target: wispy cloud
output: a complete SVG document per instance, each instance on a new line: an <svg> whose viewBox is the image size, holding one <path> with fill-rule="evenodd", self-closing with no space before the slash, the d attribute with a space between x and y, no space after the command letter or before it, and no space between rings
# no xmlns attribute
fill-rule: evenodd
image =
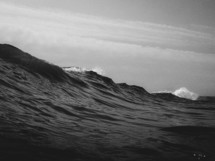
<svg viewBox="0 0 215 161"><path fill-rule="evenodd" d="M101 42L98 40L109 41L115 43L123 43L144 46L155 46L163 48L179 49L195 51L199 49L202 53L205 48L205 52L211 52L207 49L215 48L215 36L208 33L165 25L140 22L136 22L119 20L114 20L97 17L70 13L63 11L46 10L40 9L35 9L23 6L15 6L11 4L0 3L1 30L7 30L4 32L10 32L5 40L14 39L9 37L21 38L21 40L25 38L25 43L55 44L61 42L61 45L71 46L74 45L80 45L88 47L90 41L96 41ZM0 41L4 41L2 37Z"/></svg>

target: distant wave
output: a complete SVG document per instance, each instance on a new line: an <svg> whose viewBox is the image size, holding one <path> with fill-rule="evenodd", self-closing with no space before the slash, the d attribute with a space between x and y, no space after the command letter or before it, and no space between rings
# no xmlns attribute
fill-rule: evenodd
<svg viewBox="0 0 215 161"><path fill-rule="evenodd" d="M198 99L198 95L195 93L188 90L187 88L183 87L179 89L178 89L173 92L173 94L179 97L193 100L197 100Z"/></svg>
<svg viewBox="0 0 215 161"><path fill-rule="evenodd" d="M171 94L178 97L192 100L197 100L199 96L197 96L199 95L195 93L190 91L186 88L184 87L182 87L178 89L174 91L175 92L164 90L165 91L152 92L155 94Z"/></svg>

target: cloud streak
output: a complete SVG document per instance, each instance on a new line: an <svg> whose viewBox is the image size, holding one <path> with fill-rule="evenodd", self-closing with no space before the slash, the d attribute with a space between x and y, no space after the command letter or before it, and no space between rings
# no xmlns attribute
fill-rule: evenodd
<svg viewBox="0 0 215 161"><path fill-rule="evenodd" d="M181 49L194 51L200 47L208 53L209 52L208 48L214 48L215 42L215 36L208 33L185 29L166 25L138 22L118 20L114 20L91 16L76 14L60 11L36 9L23 6L15 6L11 4L4 3L0 3L1 28L10 28L11 33L13 33L12 28L14 32L21 29L24 35L29 34L30 41L35 40L37 44L44 40L48 39L50 40L42 43L56 43L60 40L65 45L72 45L81 40L84 42L79 45L84 43L90 39L114 42L117 43L123 43L144 46L157 46L162 48ZM25 42L29 41L26 38Z"/></svg>

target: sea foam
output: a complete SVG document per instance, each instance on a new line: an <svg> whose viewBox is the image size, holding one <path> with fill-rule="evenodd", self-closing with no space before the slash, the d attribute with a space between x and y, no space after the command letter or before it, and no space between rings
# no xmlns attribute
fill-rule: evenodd
<svg viewBox="0 0 215 161"><path fill-rule="evenodd" d="M171 94L173 94L179 97L193 100L197 100L198 98L198 94L195 93L190 91L186 88L184 87L182 87L176 90Z"/></svg>
<svg viewBox="0 0 215 161"><path fill-rule="evenodd" d="M73 66L69 67L63 67L63 70L68 72L72 72L70 71L74 72L85 73L83 72L91 71L95 72L100 75L103 75L104 77L105 73L104 70L101 68L97 66L91 69L89 69L82 67L84 68Z"/></svg>
<svg viewBox="0 0 215 161"><path fill-rule="evenodd" d="M178 97L192 100L197 100L199 96L197 96L199 95L195 93L190 91L186 88L184 87L182 87L178 89L173 92L174 91L163 90L165 91L152 92L155 93L159 93L157 94L162 93L172 94Z"/></svg>

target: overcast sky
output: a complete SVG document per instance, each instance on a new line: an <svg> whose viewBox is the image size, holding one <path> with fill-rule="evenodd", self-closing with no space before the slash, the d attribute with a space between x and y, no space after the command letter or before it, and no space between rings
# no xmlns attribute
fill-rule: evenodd
<svg viewBox="0 0 215 161"><path fill-rule="evenodd" d="M185 87L201 95L215 95L215 0L59 0L0 0L0 43L8 43L16 46L23 50L28 52L35 56L61 66L76 66L88 68L93 68L95 67L103 69L106 76L110 77L116 82L124 82L131 84L139 85L151 92L158 91L169 90L173 91L181 87Z"/></svg>

